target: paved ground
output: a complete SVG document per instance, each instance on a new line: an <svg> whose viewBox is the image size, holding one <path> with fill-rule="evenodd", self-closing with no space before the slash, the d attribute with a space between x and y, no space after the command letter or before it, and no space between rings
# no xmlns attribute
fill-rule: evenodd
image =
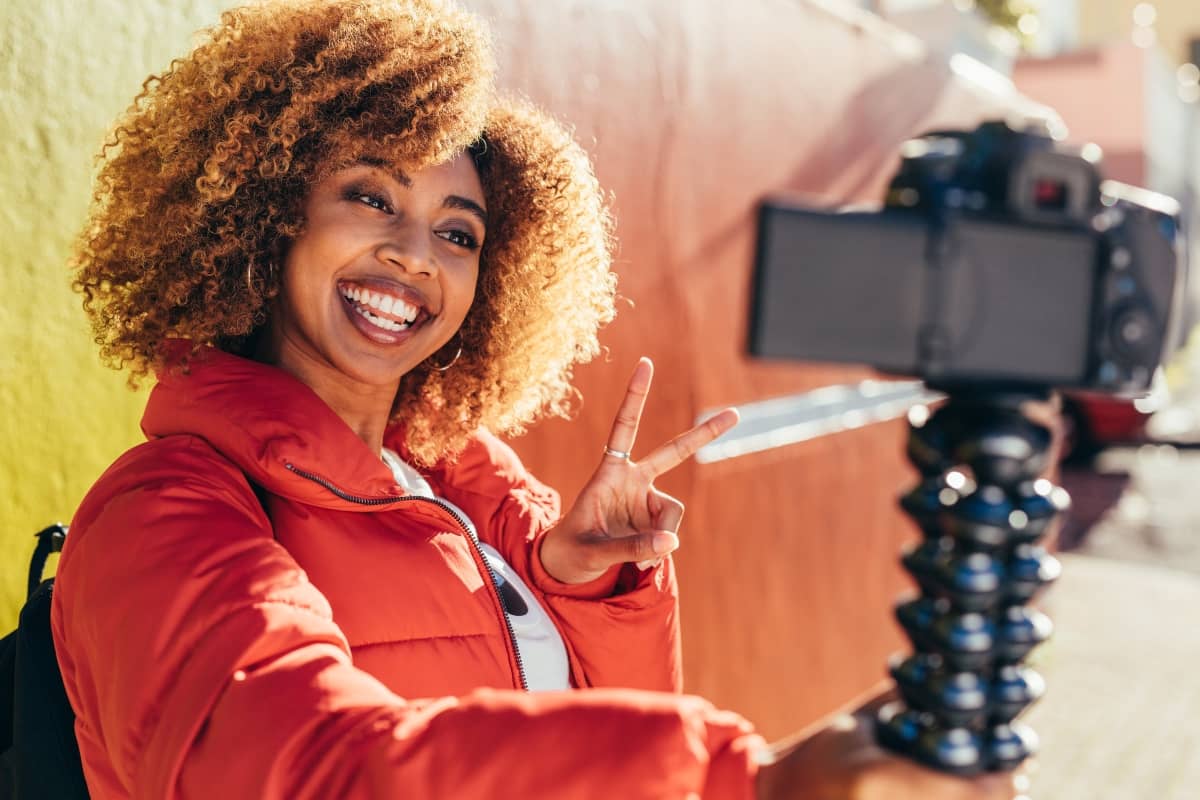
<svg viewBox="0 0 1200 800"><path fill-rule="evenodd" d="M1159 446L1103 453L1094 472L1066 472L1062 482L1072 492L1075 506L1062 537L1072 552L1062 554L1064 574L1042 603L1057 623L1054 638L1035 655L1036 667L1048 678L1048 694L1024 718L1042 737L1042 754L1033 777L1032 800L1195 800L1200 797L1200 606L1200 452Z"/></svg>
<svg viewBox="0 0 1200 800"><path fill-rule="evenodd" d="M1074 526L1087 526L1086 534L1070 546L1073 551L1098 556L1158 565L1200 576L1200 450L1178 448L1168 445L1149 445L1136 449L1120 449L1101 454L1094 473L1065 473L1062 484L1071 492L1076 508L1065 534L1077 536Z"/></svg>

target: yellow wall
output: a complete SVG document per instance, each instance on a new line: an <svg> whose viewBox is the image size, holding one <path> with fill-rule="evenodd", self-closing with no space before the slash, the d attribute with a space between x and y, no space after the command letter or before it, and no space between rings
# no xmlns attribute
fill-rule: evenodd
<svg viewBox="0 0 1200 800"><path fill-rule="evenodd" d="M1152 4L1157 10L1156 28L1160 45L1167 52L1174 63L1181 64L1188 60L1188 40L1200 37L1200 3L1195 0L1153 0ZM1083 46L1106 42L1118 38L1129 37L1133 29L1133 10L1142 0L1079 0L1080 42Z"/></svg>
<svg viewBox="0 0 1200 800"><path fill-rule="evenodd" d="M100 366L76 295L70 289L65 262L69 244L85 214L94 154L114 117L132 100L143 79L189 49L194 31L217 20L220 10L233 4L222 0L5 0L0 3L0 299L0 497L0 634L12 627L23 596L33 533L55 520L67 521L87 488L117 454L140 439L138 425L143 399L125 388L124 376Z"/></svg>

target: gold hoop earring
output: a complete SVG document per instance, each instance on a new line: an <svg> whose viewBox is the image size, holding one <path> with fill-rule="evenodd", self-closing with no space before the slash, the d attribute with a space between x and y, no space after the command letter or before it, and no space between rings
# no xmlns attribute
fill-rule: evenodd
<svg viewBox="0 0 1200 800"><path fill-rule="evenodd" d="M455 364L462 354L462 347L460 343L453 357L449 362L442 366L431 365L433 370L440 372L444 372L450 369Z"/></svg>

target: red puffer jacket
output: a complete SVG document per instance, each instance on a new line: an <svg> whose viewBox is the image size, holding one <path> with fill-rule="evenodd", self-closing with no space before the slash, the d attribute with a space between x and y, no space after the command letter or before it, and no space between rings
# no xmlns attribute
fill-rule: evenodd
<svg viewBox="0 0 1200 800"><path fill-rule="evenodd" d="M589 585L567 586L546 575L536 554L537 536L558 517L557 496L526 473L512 451L487 433L478 435L458 461L429 472L434 491L458 505L532 587L563 633L576 686L637 688L525 694L502 608L481 557L458 521L435 501L402 497L388 469L311 390L277 369L212 350L185 375L168 376L152 392L142 424L149 441L127 452L101 477L78 509L57 574L51 624L93 798L456 798L493 797L748 798L752 793L750 750L760 741L743 719L696 698L641 689L678 691L680 681L676 589L670 561L643 573L628 565Z"/></svg>

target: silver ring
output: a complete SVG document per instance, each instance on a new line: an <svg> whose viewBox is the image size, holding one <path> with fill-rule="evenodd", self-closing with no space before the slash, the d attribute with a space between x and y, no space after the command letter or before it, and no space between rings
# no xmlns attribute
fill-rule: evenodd
<svg viewBox="0 0 1200 800"><path fill-rule="evenodd" d="M623 460L628 460L630 457L630 452L615 450L605 445L604 450L605 455L616 457Z"/></svg>

